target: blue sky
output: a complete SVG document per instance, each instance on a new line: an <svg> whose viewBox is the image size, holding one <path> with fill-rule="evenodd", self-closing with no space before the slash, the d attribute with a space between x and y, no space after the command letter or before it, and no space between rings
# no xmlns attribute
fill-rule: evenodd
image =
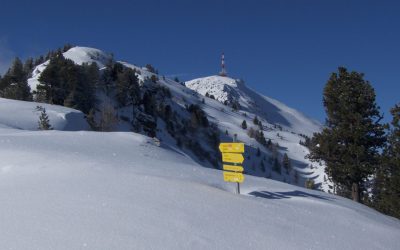
<svg viewBox="0 0 400 250"><path fill-rule="evenodd" d="M169 76L177 75L183 80L215 74L219 71L220 52L225 51L227 69L230 76L244 79L247 85L263 94L279 100L317 120L324 121L325 115L322 103L322 90L330 74L340 66L365 73L365 78L371 82L376 91L378 103L389 121L389 108L400 101L400 1L370 1L332 0L220 1L182 1L88 1L15 1L0 2L0 72L4 72L15 55L24 58L41 55L68 42L77 45L95 47L114 54L116 58L140 65L151 63L163 74Z"/></svg>

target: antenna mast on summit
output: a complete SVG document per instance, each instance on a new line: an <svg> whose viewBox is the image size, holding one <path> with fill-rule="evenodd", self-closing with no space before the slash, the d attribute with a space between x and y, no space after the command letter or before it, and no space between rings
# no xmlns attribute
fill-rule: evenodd
<svg viewBox="0 0 400 250"><path fill-rule="evenodd" d="M221 60L221 72L218 74L221 76L227 76L227 73L225 68L224 53L222 53Z"/></svg>

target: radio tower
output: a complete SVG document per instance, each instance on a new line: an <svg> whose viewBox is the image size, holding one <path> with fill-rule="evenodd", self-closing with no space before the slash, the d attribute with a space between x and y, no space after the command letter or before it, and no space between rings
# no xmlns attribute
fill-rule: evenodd
<svg viewBox="0 0 400 250"><path fill-rule="evenodd" d="M227 73L225 69L224 54L225 53L222 53L221 60L221 70L219 74L221 76L227 76Z"/></svg>

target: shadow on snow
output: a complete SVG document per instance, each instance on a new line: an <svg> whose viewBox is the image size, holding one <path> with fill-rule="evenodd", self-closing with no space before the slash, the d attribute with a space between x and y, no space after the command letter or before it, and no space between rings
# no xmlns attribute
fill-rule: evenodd
<svg viewBox="0 0 400 250"><path fill-rule="evenodd" d="M330 200L335 199L329 197L313 194L308 193L297 190L293 190L295 191L283 192L279 192L259 191L254 191L248 194L253 196L258 197L269 199L289 199L293 197L308 197L320 199L325 200Z"/></svg>

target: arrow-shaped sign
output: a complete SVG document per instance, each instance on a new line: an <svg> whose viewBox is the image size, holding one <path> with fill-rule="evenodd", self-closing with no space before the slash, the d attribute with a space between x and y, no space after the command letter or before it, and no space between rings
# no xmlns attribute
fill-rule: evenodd
<svg viewBox="0 0 400 250"><path fill-rule="evenodd" d="M220 143L219 148L220 152L226 153L224 152L237 153L244 153L244 143Z"/></svg>
<svg viewBox="0 0 400 250"><path fill-rule="evenodd" d="M222 156L222 161L224 162L237 163L241 164L242 162L243 164L244 158L242 154L230 153L223 153Z"/></svg>
<svg viewBox="0 0 400 250"><path fill-rule="evenodd" d="M229 182L235 182L242 183L244 180L244 175L242 173L226 172L224 171L223 173L224 181Z"/></svg>
<svg viewBox="0 0 400 250"><path fill-rule="evenodd" d="M241 166L224 165L223 165L223 170L231 171L236 172L243 172L244 168Z"/></svg>

